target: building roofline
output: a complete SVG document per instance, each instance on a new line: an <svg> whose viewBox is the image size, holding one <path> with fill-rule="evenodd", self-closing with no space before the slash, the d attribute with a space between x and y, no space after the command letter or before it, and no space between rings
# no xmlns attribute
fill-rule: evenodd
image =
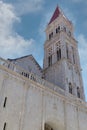
<svg viewBox="0 0 87 130"><path fill-rule="evenodd" d="M32 54L24 56L18 58L12 59L8 59L6 60L13 62L11 61L16 61L24 58L31 57L32 59L40 70L42 71L42 69L38 62L36 60L33 56Z"/></svg>

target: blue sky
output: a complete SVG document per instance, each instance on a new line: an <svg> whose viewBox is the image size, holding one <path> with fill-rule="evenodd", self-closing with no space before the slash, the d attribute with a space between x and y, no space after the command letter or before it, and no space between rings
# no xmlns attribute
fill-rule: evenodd
<svg viewBox="0 0 87 130"><path fill-rule="evenodd" d="M87 1L85 0L38 0L0 0L0 56L4 58L14 58L26 55L33 54L33 55L42 67L43 61L43 46L45 39L45 31L44 33L47 24L49 21L57 5L61 8L66 16L73 22L75 31L75 37L78 42L79 51L81 64L82 69L83 79L85 90L86 98L87 100Z"/></svg>

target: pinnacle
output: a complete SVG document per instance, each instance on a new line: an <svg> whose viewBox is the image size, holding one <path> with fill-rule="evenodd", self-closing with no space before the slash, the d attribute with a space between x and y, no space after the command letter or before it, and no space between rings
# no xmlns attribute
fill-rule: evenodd
<svg viewBox="0 0 87 130"><path fill-rule="evenodd" d="M58 16L59 18L60 11L59 7L57 6L52 17L51 18L49 24L51 24Z"/></svg>

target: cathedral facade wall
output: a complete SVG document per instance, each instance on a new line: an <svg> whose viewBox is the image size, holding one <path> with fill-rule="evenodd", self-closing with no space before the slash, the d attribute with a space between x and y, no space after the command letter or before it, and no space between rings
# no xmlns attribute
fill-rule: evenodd
<svg viewBox="0 0 87 130"><path fill-rule="evenodd" d="M36 130L45 130L44 126L47 124L54 130L87 130L87 107L86 103L79 99L75 98L72 95L72 101L71 98L61 95L57 92L55 92L45 86L41 85L38 83L34 81L28 79L14 72L9 70L2 67L0 67L1 68L0 71L0 130L4 130L3 129L5 125L6 129L7 130Z"/></svg>
<svg viewBox="0 0 87 130"><path fill-rule="evenodd" d="M19 58L10 62L14 63L13 64L18 66L22 68L28 72L31 72L41 77L42 77L42 70L39 65L33 57L34 56L26 56L23 58ZM9 68L11 67L10 65Z"/></svg>
<svg viewBox="0 0 87 130"><path fill-rule="evenodd" d="M45 79L52 83L57 85L61 87L63 89L65 89L65 68L63 67L65 63L66 62L62 62L62 60L58 63L59 62L55 63L55 64L44 71L45 73Z"/></svg>

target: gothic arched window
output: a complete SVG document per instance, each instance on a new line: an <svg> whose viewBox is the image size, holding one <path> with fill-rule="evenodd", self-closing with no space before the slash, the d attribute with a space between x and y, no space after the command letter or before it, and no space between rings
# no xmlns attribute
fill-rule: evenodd
<svg viewBox="0 0 87 130"><path fill-rule="evenodd" d="M80 90L78 86L77 88L77 95L79 99L80 97Z"/></svg>
<svg viewBox="0 0 87 130"><path fill-rule="evenodd" d="M49 41L53 36L53 32L49 34Z"/></svg>
<svg viewBox="0 0 87 130"><path fill-rule="evenodd" d="M56 27L56 33L59 33L60 31L60 27L59 25L57 29Z"/></svg>
<svg viewBox="0 0 87 130"><path fill-rule="evenodd" d="M69 83L69 93L73 94L72 93L72 85L73 84Z"/></svg>
<svg viewBox="0 0 87 130"><path fill-rule="evenodd" d="M51 66L52 64L52 49L51 47L48 51L48 66Z"/></svg>
<svg viewBox="0 0 87 130"><path fill-rule="evenodd" d="M66 43L66 51L67 59L69 59L69 54L68 45Z"/></svg>
<svg viewBox="0 0 87 130"><path fill-rule="evenodd" d="M56 45L56 47L57 53L56 51L57 56L57 60L58 62L61 58L61 45L59 41Z"/></svg>
<svg viewBox="0 0 87 130"><path fill-rule="evenodd" d="M52 64L52 56L51 54L48 58L48 66L51 66Z"/></svg>

